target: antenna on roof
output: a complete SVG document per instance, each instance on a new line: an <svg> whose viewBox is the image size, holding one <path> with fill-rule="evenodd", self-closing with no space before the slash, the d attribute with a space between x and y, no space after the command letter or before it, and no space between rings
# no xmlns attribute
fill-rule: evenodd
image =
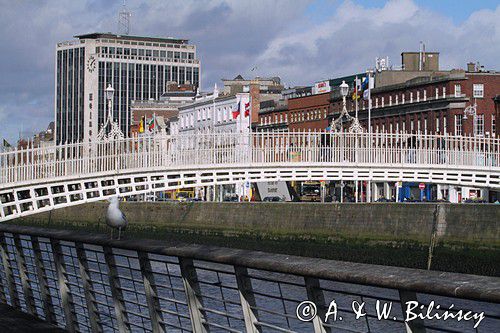
<svg viewBox="0 0 500 333"><path fill-rule="evenodd" d="M127 9L126 5L125 0L123 0L123 5L121 11L119 12L118 23L118 32L121 34L125 35L129 35L130 31L130 20L131 14Z"/></svg>

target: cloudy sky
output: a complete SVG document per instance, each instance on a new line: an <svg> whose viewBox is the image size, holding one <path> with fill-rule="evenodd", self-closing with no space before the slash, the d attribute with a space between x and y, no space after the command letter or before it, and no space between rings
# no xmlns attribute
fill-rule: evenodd
<svg viewBox="0 0 500 333"><path fill-rule="evenodd" d="M202 64L202 87L207 90L222 78L231 78L237 75L280 76L286 85L310 85L316 81L361 71L374 65L374 58L387 55L395 65L400 65L400 51L418 51L419 41L425 41L427 50L441 52L441 68L463 68L468 61L478 61L487 68L500 70L500 6L497 0L470 1L466 0L392 0L388 1L374 0L185 0L127 0L127 6L132 13L131 34L186 38L198 46L198 54ZM53 118L54 60L55 43L83 33L117 31L117 14L122 5L122 0L0 0L0 125L0 137L14 142L22 128L25 134L44 129Z"/></svg>

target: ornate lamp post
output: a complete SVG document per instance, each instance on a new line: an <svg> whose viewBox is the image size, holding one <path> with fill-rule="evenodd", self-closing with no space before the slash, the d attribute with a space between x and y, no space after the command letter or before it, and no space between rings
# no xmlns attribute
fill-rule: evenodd
<svg viewBox="0 0 500 333"><path fill-rule="evenodd" d="M351 121L352 123L348 132L355 133L363 132L363 129L359 122L358 117L353 117L347 112L346 103L346 98L349 91L349 87L344 80L340 86L340 93L342 97L343 101L343 108L338 118L336 119L333 118L330 127L332 131L336 132L341 130L342 124L343 123L342 118L346 117L346 121Z"/></svg>
<svg viewBox="0 0 500 333"><path fill-rule="evenodd" d="M103 141L108 141L118 139L123 139L124 136L120 129L118 125L113 118L113 99L115 90L109 83L108 86L105 90L105 95L107 100L108 114L106 121L101 128L97 136L98 140ZM110 130L107 136L106 134L106 129L109 123L110 127Z"/></svg>
<svg viewBox="0 0 500 333"><path fill-rule="evenodd" d="M476 100L474 100L474 104L466 107L463 112L464 113L463 120L467 120L467 116L469 115L473 116L473 135L476 136L477 134L477 105Z"/></svg>
<svg viewBox="0 0 500 333"><path fill-rule="evenodd" d="M112 114L113 110L112 106L115 89L112 87L109 83L108 86L105 90L106 98L108 102L108 116L111 120L112 118Z"/></svg>

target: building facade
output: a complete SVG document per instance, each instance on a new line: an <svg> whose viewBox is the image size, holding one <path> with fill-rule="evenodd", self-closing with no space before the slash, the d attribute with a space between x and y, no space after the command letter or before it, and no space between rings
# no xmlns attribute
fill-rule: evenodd
<svg viewBox="0 0 500 333"><path fill-rule="evenodd" d="M142 133L148 134L156 131L149 131L146 126L153 118L153 122L157 119L160 123L164 122L167 134L173 134L172 129L170 125L178 120L179 107L187 105L193 102L196 96L197 90L195 85L189 85L171 84L167 86L167 91L161 96L159 100L146 100L132 101L131 106L131 116L132 120L131 125L131 132L132 136L136 136ZM141 120L143 125L141 130Z"/></svg>
<svg viewBox="0 0 500 333"><path fill-rule="evenodd" d="M258 124L254 125L257 131L288 131L288 105L287 100L281 100L277 101L273 100L269 100L260 103L259 118Z"/></svg>
<svg viewBox="0 0 500 333"><path fill-rule="evenodd" d="M415 133L466 135L473 135L489 137L496 137L495 118L495 104L493 98L500 93L500 73L492 72L475 72L453 71L449 74L444 75L415 78L400 84L390 85L376 88L371 91L371 117L372 129L390 132L404 131ZM368 119L368 101L361 99L359 103L359 119L366 128ZM340 111L341 107L340 98L332 98L332 110L334 114ZM464 110L468 107L476 105L476 117L470 114L465 115ZM349 104L348 109L352 114L353 106Z"/></svg>
<svg viewBox="0 0 500 333"><path fill-rule="evenodd" d="M77 40L57 43L55 62L55 140L57 144L95 140L99 131L107 116L107 102L105 96L105 89L110 84L115 91L113 101L113 117L126 137L130 135L131 115L130 110L131 100L157 100L163 94L168 83L173 82L180 84L188 83L199 87L200 77L200 64L196 54L196 47L184 39L162 38L94 33L76 36Z"/></svg>
<svg viewBox="0 0 500 333"><path fill-rule="evenodd" d="M325 130L329 125L330 103L330 92L319 94L296 98L292 98L288 100L288 126L290 131L309 131L307 130L318 131Z"/></svg>
<svg viewBox="0 0 500 333"><path fill-rule="evenodd" d="M493 122L492 126L494 127L496 136L498 138L500 138L500 126L497 125L497 123L500 119L500 93L493 98L493 99L495 106L495 114L493 118Z"/></svg>
<svg viewBox="0 0 500 333"><path fill-rule="evenodd" d="M179 134L199 134L215 132L234 133L249 133L250 115L245 117L245 104L250 104L250 97L249 93L239 93L235 95L219 95L219 91L215 90L212 94L199 97L192 103L184 106L179 107L178 122ZM237 111L239 106L239 115L235 118L232 111Z"/></svg>
<svg viewBox="0 0 500 333"><path fill-rule="evenodd" d="M212 94L197 97L193 103L179 107L178 122L174 122L170 125L181 135L199 136L200 140L205 140L206 144L211 147L220 144L221 152L225 149L227 142L214 140L210 133L242 134L242 138L236 144L235 151L242 155L249 154L249 140L244 139L245 136L249 136L251 120L250 93L238 93L234 95L221 95L216 87ZM225 185L195 188L195 197L199 199L209 200L240 200L251 198L251 189L248 182L234 185ZM202 135L207 133L207 137ZM248 112L244 113L247 108ZM228 142L235 142L230 140Z"/></svg>
<svg viewBox="0 0 500 333"><path fill-rule="evenodd" d="M241 75L237 75L234 79L222 79L223 84L222 93L224 95L233 95L239 93L246 92L250 92L250 85L259 85L262 94L272 94L279 95L284 88L279 77L263 78L265 77L256 77L253 79L244 79Z"/></svg>

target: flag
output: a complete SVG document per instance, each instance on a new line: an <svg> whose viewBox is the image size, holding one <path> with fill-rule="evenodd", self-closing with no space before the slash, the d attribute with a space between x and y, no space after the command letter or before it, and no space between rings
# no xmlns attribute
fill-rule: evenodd
<svg viewBox="0 0 500 333"><path fill-rule="evenodd" d="M139 133L143 133L144 132L144 128L145 118L144 116L142 117L141 118L139 126Z"/></svg>
<svg viewBox="0 0 500 333"><path fill-rule="evenodd" d="M363 92L363 98L364 100L368 100L368 98L370 87L370 79L368 75L364 77L362 82L361 85L361 89Z"/></svg>
<svg viewBox="0 0 500 333"><path fill-rule="evenodd" d="M236 119L240 114L240 102L238 102L237 105L236 109L232 111L232 115L233 119Z"/></svg>
<svg viewBox="0 0 500 333"><path fill-rule="evenodd" d="M10 146L11 148L11 144L5 139L3 139L3 147L9 148Z"/></svg>
<svg viewBox="0 0 500 333"><path fill-rule="evenodd" d="M369 91L368 89L364 91L363 94L363 98L364 100L368 100Z"/></svg>
<svg viewBox="0 0 500 333"><path fill-rule="evenodd" d="M155 116L154 114L150 121L148 125L148 128L150 132L154 130L155 126Z"/></svg>
<svg viewBox="0 0 500 333"><path fill-rule="evenodd" d="M365 76L362 81L361 84L361 90L365 90L369 88L368 87L369 80L368 76Z"/></svg>
<svg viewBox="0 0 500 333"><path fill-rule="evenodd" d="M245 107L244 116L247 117L250 115L250 102L246 103L245 102Z"/></svg>
<svg viewBox="0 0 500 333"><path fill-rule="evenodd" d="M354 91L352 95L352 100L357 100L359 99L361 94L362 88L361 80L356 77L354 83Z"/></svg>

